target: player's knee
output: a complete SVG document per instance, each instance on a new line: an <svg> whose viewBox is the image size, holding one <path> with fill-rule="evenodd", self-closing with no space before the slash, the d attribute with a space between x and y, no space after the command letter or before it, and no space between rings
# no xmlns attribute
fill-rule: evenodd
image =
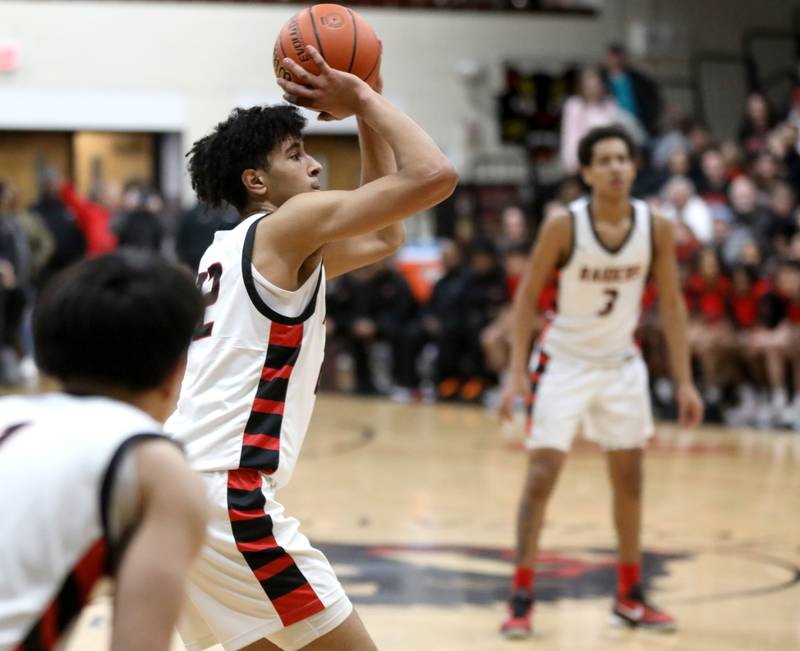
<svg viewBox="0 0 800 651"><path fill-rule="evenodd" d="M530 464L527 477L526 486L526 492L529 497L535 499L545 499L549 496L553 489L559 472L559 465L545 461L538 461Z"/></svg>
<svg viewBox="0 0 800 651"><path fill-rule="evenodd" d="M640 466L634 466L616 471L616 477L614 483L614 489L617 495L630 499L640 499L642 491L642 474Z"/></svg>

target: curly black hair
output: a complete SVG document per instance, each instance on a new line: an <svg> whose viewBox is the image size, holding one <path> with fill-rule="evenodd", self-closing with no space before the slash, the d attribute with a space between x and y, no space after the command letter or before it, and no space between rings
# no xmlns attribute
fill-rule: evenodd
<svg viewBox="0 0 800 651"><path fill-rule="evenodd" d="M578 157L581 167L587 167L591 166L594 152L594 146L599 142L608 139L618 139L624 142L632 159L635 159L638 153L636 145L632 137L626 128L619 124L613 124L608 126L593 128L582 137L578 144Z"/></svg>
<svg viewBox="0 0 800 651"><path fill-rule="evenodd" d="M246 169L269 169L268 156L274 148L289 138L300 138L306 121L295 106L288 105L235 108L226 120L217 124L211 133L195 142L188 154L188 165L192 186L201 201L211 206L219 206L225 202L231 204L241 212L246 208L248 198L247 191L241 180L241 174Z"/></svg>

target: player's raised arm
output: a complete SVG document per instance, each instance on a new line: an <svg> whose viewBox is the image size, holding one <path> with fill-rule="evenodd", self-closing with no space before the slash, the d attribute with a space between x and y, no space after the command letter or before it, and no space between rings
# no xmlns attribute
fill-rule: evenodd
<svg viewBox="0 0 800 651"><path fill-rule="evenodd" d="M688 323L685 304L680 289L675 254L675 249L672 224L662 216L654 214L653 224L654 232L653 271L657 285L659 300L659 308L669 352L671 367L677 390L680 424L685 427L694 427L703 420L703 405L692 380L689 347L687 337Z"/></svg>
<svg viewBox="0 0 800 651"><path fill-rule="evenodd" d="M118 570L111 651L168 651L183 599L186 575L205 538L206 508L203 486L189 467L178 448L169 441L142 442L135 451L141 500L141 520L123 556Z"/></svg>
<svg viewBox="0 0 800 651"><path fill-rule="evenodd" d="M530 390L527 369L531 346L531 340L538 299L543 287L552 274L569 254L572 238L572 220L568 211L564 210L549 217L542 226L532 253L529 258L514 300L512 311L512 345L510 367L502 392L499 409L501 418L508 419L512 417L514 401L517 396L529 396Z"/></svg>
<svg viewBox="0 0 800 651"><path fill-rule="evenodd" d="M397 221L375 232L326 244L323 249L326 275L331 278L372 263L388 256L397 251L405 241L405 228L402 221ZM393 151L383 137L379 134L362 119L358 118L359 143L361 160L361 186L398 171ZM378 93L382 91L382 82L379 76L375 88Z"/></svg>
<svg viewBox="0 0 800 651"><path fill-rule="evenodd" d="M437 204L451 194L457 182L457 174L452 165L430 137L409 117L355 76L330 68L313 48L309 46L308 51L322 71L319 75L313 75L287 59L284 63L303 85L279 79L280 87L298 104L339 118L354 114L385 140L392 152L397 165L397 171L368 183L354 191L303 193L288 200L274 216L270 236L279 235L288 246L299 247L311 253L326 243L372 232Z"/></svg>

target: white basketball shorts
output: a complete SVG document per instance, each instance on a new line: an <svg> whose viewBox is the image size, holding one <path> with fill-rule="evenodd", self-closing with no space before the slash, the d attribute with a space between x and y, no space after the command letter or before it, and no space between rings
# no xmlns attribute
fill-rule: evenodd
<svg viewBox="0 0 800 651"><path fill-rule="evenodd" d="M277 502L260 473L249 468L223 472L201 473L209 497L211 513L206 542L189 578L186 605L178 629L188 651L199 651L219 643L228 651L238 650L262 638L266 638L286 651L298 649L337 627L351 614L352 607L329 562L299 531L299 521L283 514L283 506Z"/></svg>
<svg viewBox="0 0 800 651"><path fill-rule="evenodd" d="M529 449L546 448L568 451L577 432L581 429L585 438L596 442L604 449L609 451L642 448L654 432L654 427L648 385L647 369L640 355L633 355L619 365L604 366L552 357L541 351L533 357L531 365L532 402L530 406L526 444Z"/></svg>

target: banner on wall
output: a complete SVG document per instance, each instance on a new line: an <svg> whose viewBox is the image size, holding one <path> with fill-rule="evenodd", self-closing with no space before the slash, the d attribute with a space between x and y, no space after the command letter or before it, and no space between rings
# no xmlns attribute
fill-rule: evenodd
<svg viewBox="0 0 800 651"><path fill-rule="evenodd" d="M525 146L534 162L547 162L558 155L561 112L564 103L574 88L575 68L565 68L563 72L541 71L524 71L513 65L507 63L504 70L505 76L505 89L498 98L498 116L502 141L505 143Z"/></svg>

